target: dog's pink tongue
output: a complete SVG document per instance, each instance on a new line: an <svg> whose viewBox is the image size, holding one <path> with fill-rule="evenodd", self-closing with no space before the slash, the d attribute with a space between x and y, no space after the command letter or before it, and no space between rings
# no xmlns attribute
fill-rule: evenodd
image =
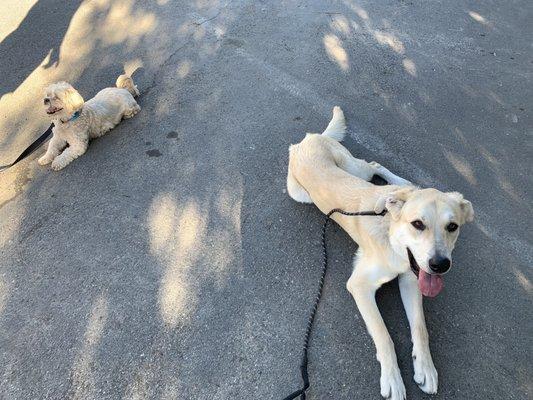
<svg viewBox="0 0 533 400"><path fill-rule="evenodd" d="M419 271L418 284L421 291L424 296L430 297L434 297L439 294L443 287L443 278L439 275L427 274L424 270L420 269Z"/></svg>

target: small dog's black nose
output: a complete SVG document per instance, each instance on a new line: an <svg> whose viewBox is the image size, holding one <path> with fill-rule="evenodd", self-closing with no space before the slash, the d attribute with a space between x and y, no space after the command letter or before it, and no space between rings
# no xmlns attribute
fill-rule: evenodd
<svg viewBox="0 0 533 400"><path fill-rule="evenodd" d="M430 268L433 272L441 274L446 272L450 269L451 265L451 260L446 257L444 257L437 255L429 259L429 266Z"/></svg>
<svg viewBox="0 0 533 400"><path fill-rule="evenodd" d="M50 103L50 99L46 98L44 100L44 104L47 105Z"/></svg>

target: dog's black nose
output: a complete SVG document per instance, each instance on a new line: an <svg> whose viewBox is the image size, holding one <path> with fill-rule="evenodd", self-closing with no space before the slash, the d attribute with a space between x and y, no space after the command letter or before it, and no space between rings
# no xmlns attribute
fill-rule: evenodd
<svg viewBox="0 0 533 400"><path fill-rule="evenodd" d="M451 265L451 260L446 257L444 257L437 255L429 259L429 266L430 268L433 272L441 274L446 272L450 269Z"/></svg>
<svg viewBox="0 0 533 400"><path fill-rule="evenodd" d="M47 105L50 103L50 99L46 98L44 100L44 104Z"/></svg>

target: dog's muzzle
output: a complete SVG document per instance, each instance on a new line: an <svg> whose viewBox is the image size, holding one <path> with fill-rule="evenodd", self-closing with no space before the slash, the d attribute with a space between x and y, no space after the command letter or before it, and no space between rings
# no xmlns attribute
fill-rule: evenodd
<svg viewBox="0 0 533 400"><path fill-rule="evenodd" d="M52 115L64 109L62 108L51 107L47 109L46 112L48 115Z"/></svg>
<svg viewBox="0 0 533 400"><path fill-rule="evenodd" d="M407 250L410 266L411 269L417 278L419 288L422 294L427 297L434 297L439 294L443 287L443 279L441 275L437 273L429 273L422 269L421 269L412 253L408 247Z"/></svg>

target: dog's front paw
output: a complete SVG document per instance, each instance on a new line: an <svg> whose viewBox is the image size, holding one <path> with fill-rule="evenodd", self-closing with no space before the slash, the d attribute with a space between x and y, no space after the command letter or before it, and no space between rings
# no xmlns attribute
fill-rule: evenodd
<svg viewBox="0 0 533 400"><path fill-rule="evenodd" d="M38 164L42 166L49 164L52 160L52 159L50 156L49 158L46 154L44 155L38 159Z"/></svg>
<svg viewBox="0 0 533 400"><path fill-rule="evenodd" d="M383 398L393 400L406 400L406 391L398 366L390 368L382 368L380 382L381 390L381 394Z"/></svg>
<svg viewBox="0 0 533 400"><path fill-rule="evenodd" d="M438 385L438 374L433 363L431 356L429 352L425 353L423 352L413 356L414 376L415 381L422 391L429 394L433 394L437 393Z"/></svg>
<svg viewBox="0 0 533 400"><path fill-rule="evenodd" d="M51 169L55 171L58 171L62 169L69 163L60 157L56 157L52 163L51 165Z"/></svg>

